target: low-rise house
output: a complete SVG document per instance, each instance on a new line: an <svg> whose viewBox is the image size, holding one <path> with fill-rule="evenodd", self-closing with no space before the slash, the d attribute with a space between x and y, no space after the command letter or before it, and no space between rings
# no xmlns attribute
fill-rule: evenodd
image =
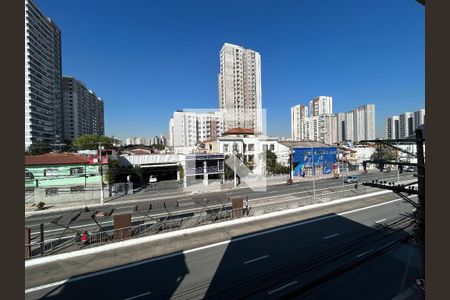
<svg viewBox="0 0 450 300"><path fill-rule="evenodd" d="M99 184L100 180L100 175L98 161L97 157L89 156L85 156L73 153L49 153L41 155L25 155L25 187L44 187L73 186L85 186L89 184ZM108 163L108 157L101 158L103 166Z"/></svg>

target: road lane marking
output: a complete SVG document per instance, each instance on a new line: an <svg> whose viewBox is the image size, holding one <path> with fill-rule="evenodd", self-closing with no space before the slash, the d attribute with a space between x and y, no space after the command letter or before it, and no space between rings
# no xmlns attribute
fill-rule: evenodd
<svg viewBox="0 0 450 300"><path fill-rule="evenodd" d="M138 262L109 269L60 281L31 288L25 290L25 294L52 287L63 284L67 282L72 282L113 272L134 267L148 263L199 251L206 249L228 244L255 237L275 232L324 220L357 212L393 203L398 200L396 199L340 213L335 215L320 217L314 219L301 222L256 233L204 246L152 258ZM135 239L124 242L120 242L108 245L100 246L95 248L79 250L77 252L82 252L86 254L75 255L78 257L84 255L97 253L122 247L129 245L142 244ZM72 252L59 254L58 259L50 257L44 257L43 259L25 260L25 268L41 264L65 259L73 257L74 253ZM161 239L161 235L144 237L143 240L157 240ZM186 230L181 230L177 232L169 232L167 236L179 235L183 234ZM237 223L241 223L243 219L238 219L230 222ZM260 219L268 218L269 213L265 215L262 215ZM205 225L210 227L219 227L222 223L215 224L215 226ZM296 210L300 211L306 210L307 206ZM198 227L190 230L192 231L200 231ZM328 205L321 205L315 205L314 208ZM276 213L272 213L272 216L281 214L278 212ZM359 199L361 197L359 196L351 198Z"/></svg>
<svg viewBox="0 0 450 300"><path fill-rule="evenodd" d="M366 251L355 256L358 258L371 252L375 250L376 249L373 249Z"/></svg>
<svg viewBox="0 0 450 300"><path fill-rule="evenodd" d="M337 233L323 237L323 239L328 239L339 235L339 233Z"/></svg>
<svg viewBox="0 0 450 300"><path fill-rule="evenodd" d="M382 219L380 220L373 222L376 224L386 221L386 219Z"/></svg>
<svg viewBox="0 0 450 300"><path fill-rule="evenodd" d="M269 255L265 255L251 260L249 260L243 263L246 264L251 263L259 260L264 259L268 257L269 257Z"/></svg>
<svg viewBox="0 0 450 300"><path fill-rule="evenodd" d="M151 294L151 291L148 292L144 293L131 297L127 298L123 299L125 300L129 300L138 298Z"/></svg>
<svg viewBox="0 0 450 300"><path fill-rule="evenodd" d="M297 281L292 281L294 282L291 282L280 287L274 290L268 292L267 294L269 295L279 291L289 286L290 286L294 285L298 283Z"/></svg>

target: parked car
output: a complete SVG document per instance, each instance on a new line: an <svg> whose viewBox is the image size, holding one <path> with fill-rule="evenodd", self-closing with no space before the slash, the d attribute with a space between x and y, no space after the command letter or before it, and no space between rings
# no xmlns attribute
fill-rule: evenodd
<svg viewBox="0 0 450 300"><path fill-rule="evenodd" d="M359 182L359 178L356 176L346 176L344 179L344 183L357 183Z"/></svg>
<svg viewBox="0 0 450 300"><path fill-rule="evenodd" d="M150 176L149 181L147 182L152 183L156 183L157 181L157 177L153 176Z"/></svg>

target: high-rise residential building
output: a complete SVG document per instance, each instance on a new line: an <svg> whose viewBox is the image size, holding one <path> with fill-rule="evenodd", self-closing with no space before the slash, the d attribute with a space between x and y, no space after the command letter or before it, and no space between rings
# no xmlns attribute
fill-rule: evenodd
<svg viewBox="0 0 450 300"><path fill-rule="evenodd" d="M215 140L224 133L224 117L222 112L209 112L201 113L185 111L175 111L169 125L170 139L173 147L194 147L197 143L211 140Z"/></svg>
<svg viewBox="0 0 450 300"><path fill-rule="evenodd" d="M354 121L354 116L353 111L350 111L345 113L345 140L355 141L354 126L355 122Z"/></svg>
<svg viewBox="0 0 450 300"><path fill-rule="evenodd" d="M174 120L172 117L169 121L169 131L168 146L173 147L174 145Z"/></svg>
<svg viewBox="0 0 450 300"><path fill-rule="evenodd" d="M337 142L341 142L346 140L346 124L345 120L346 118L346 114L344 113L337 113L336 116L336 127L337 135L336 133Z"/></svg>
<svg viewBox="0 0 450 300"><path fill-rule="evenodd" d="M25 148L27 148L32 144L41 141L48 143L60 142L61 140L63 129L61 76L62 72L61 55L61 34L60 30L51 19L45 16L31 0L26 0L25 3Z"/></svg>
<svg viewBox="0 0 450 300"><path fill-rule="evenodd" d="M104 135L104 101L92 91L87 88L84 83L73 77L69 76L63 76L63 140L72 140L87 134Z"/></svg>
<svg viewBox="0 0 450 300"><path fill-rule="evenodd" d="M305 139L303 135L303 124L305 119L308 118L308 107L304 105L300 104L295 106L291 107L291 139L294 140L303 140Z"/></svg>
<svg viewBox="0 0 450 300"><path fill-rule="evenodd" d="M388 117L385 122L385 135L386 139L399 139L400 137L400 125L399 116L390 116L392 117Z"/></svg>
<svg viewBox="0 0 450 300"><path fill-rule="evenodd" d="M414 113L414 129L416 129L418 128L425 123L425 109L421 109L415 112Z"/></svg>
<svg viewBox="0 0 450 300"><path fill-rule="evenodd" d="M375 104L366 104L368 105L359 106L353 110L354 140L352 141L358 142L362 140L371 140L375 139Z"/></svg>
<svg viewBox="0 0 450 300"><path fill-rule="evenodd" d="M332 97L328 96L320 96L313 98L310 102L310 108L309 113L311 117L316 116L327 114L332 114Z"/></svg>
<svg viewBox="0 0 450 300"><path fill-rule="evenodd" d="M415 130L414 123L414 113L410 112L405 112L405 113L399 115L400 131L400 139L403 139L408 137L414 134L414 128Z"/></svg>
<svg viewBox="0 0 450 300"><path fill-rule="evenodd" d="M244 48L233 44L225 43L220 52L220 72L218 75L219 107L225 114L225 130L227 131L232 128L242 128L253 129L255 133L262 133L263 129L262 106L261 71L261 61L260 54L253 50Z"/></svg>

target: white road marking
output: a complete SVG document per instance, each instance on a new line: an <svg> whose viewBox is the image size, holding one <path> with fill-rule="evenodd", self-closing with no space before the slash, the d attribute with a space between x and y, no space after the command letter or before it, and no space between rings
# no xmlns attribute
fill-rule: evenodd
<svg viewBox="0 0 450 300"><path fill-rule="evenodd" d="M376 224L386 221L386 219L382 219L380 220L373 222Z"/></svg>
<svg viewBox="0 0 450 300"><path fill-rule="evenodd" d="M326 216L298 223L272 229L236 238L200 247L169 254L130 264L112 268L89 274L35 287L25 290L25 294L70 282L72 282L113 272L134 267L148 263L199 251L210 248L220 246L254 237L271 233L328 219L361 211L389 204L394 203L397 199L364 207L352 210L333 215ZM142 238L140 243L137 239L120 242L89 249L75 251L79 253L76 257L84 255L80 253L92 254L114 249L128 245L140 244L144 241L161 239L161 235L146 237ZM74 252L58 254L59 260L54 257L45 257L41 259L25 260L25 268L45 263L74 257ZM173 232L169 232L166 236L180 235L184 234L187 230L181 230ZM275 215L280 215L280 212L260 216L258 219L265 219ZM210 228L220 227L221 223L202 226ZM227 223L242 223L245 219L238 219ZM313 205L319 207L326 206L330 202ZM190 231L199 231L199 227L190 229ZM295 210L300 211L304 210L308 207L304 207ZM360 200L361 196L351 197ZM345 201L335 200L341 202Z"/></svg>
<svg viewBox="0 0 450 300"><path fill-rule="evenodd" d="M144 293L131 297L123 299L125 300L129 300L138 298L151 294L150 290L149 292Z"/></svg>
<svg viewBox="0 0 450 300"><path fill-rule="evenodd" d="M373 249L366 251L355 256L358 258L371 252L375 250L376 249Z"/></svg>
<svg viewBox="0 0 450 300"><path fill-rule="evenodd" d="M298 283L297 281L292 281L294 282L291 282L280 287L274 290L268 292L267 294L269 295L279 291L289 286L294 285Z"/></svg>
<svg viewBox="0 0 450 300"><path fill-rule="evenodd" d="M69 279L65 279L67 280L64 280L48 284L47 284L40 286L32 288L25 290L25 294L33 292L44 289L49 288L56 286L62 285L67 282L69 281Z"/></svg>
<svg viewBox="0 0 450 300"><path fill-rule="evenodd" d="M269 255L265 255L251 260L249 260L243 263L246 264L251 263L259 260L264 259L268 257L269 257Z"/></svg>
<svg viewBox="0 0 450 300"><path fill-rule="evenodd" d="M334 237L339 235L339 233L337 233L323 237L323 239L326 239Z"/></svg>

